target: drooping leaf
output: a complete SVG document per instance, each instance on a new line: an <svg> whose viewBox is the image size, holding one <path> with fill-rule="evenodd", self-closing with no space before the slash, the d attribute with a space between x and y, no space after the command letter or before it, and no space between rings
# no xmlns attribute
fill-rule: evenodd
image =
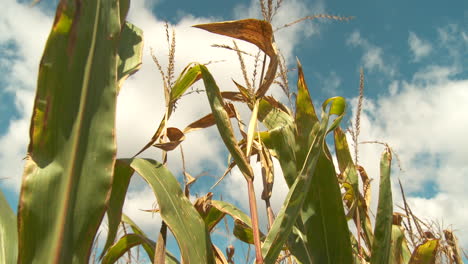
<svg viewBox="0 0 468 264"><path fill-rule="evenodd" d="M135 170L151 187L157 199L160 211L159 212L163 220L169 228L178 242L182 259L191 263L214 263L214 260L209 233L203 220L187 198L183 193L179 184L176 179L165 166L153 160L141 159L131 159L129 160L122 160Z"/></svg>
<svg viewBox="0 0 468 264"><path fill-rule="evenodd" d="M104 256L102 260L102 264L110 264L114 263L122 256L134 247L145 244L149 246L148 247L153 249L152 255L148 254L148 256L152 263L154 255L154 249L157 244L146 237L138 234L127 234L119 239L116 243L112 245Z"/></svg>
<svg viewBox="0 0 468 264"><path fill-rule="evenodd" d="M189 88L196 82L200 79L201 75L200 69L198 65L189 64L181 73L171 89L169 97L170 102L167 106L166 112L154 134L149 142L136 154L133 156L136 156L140 154L151 146L158 141L162 134L162 133L166 126L166 121L171 117L173 110L174 104L186 91Z"/></svg>
<svg viewBox="0 0 468 264"><path fill-rule="evenodd" d="M371 264L382 264L389 263L390 259L393 212L393 205L390 176L391 166L391 161L392 157L389 148L386 148L382 155L380 167L380 180L378 204L375 227L374 230L374 238L372 248Z"/></svg>
<svg viewBox="0 0 468 264"><path fill-rule="evenodd" d="M232 204L224 201L214 200L212 200L211 203L212 207L213 207L222 212L230 216L235 220L237 220L243 223L248 226L251 226L251 220L249 216L243 212L238 208Z"/></svg>
<svg viewBox="0 0 468 264"><path fill-rule="evenodd" d="M439 240L437 239L430 239L426 241L417 246L415 250L413 251L409 264L434 264L436 259L436 256L439 244Z"/></svg>
<svg viewBox="0 0 468 264"><path fill-rule="evenodd" d="M273 31L270 23L266 21L262 20L254 19L242 19L244 20L229 21L195 25L193 27L199 28L217 34L223 35L234 38L246 41L255 45L268 55L270 56L276 53L275 49L273 45Z"/></svg>
<svg viewBox="0 0 468 264"><path fill-rule="evenodd" d="M356 210L359 210L360 226L363 229L365 241L368 247L372 246L373 233L371 227L370 219L368 215L367 204L364 199L360 197L358 171L353 161L349 148L345 133L339 128L334 130L335 149L336 155L341 175L343 175L344 187L348 186L346 193L350 196L346 198L348 207L352 214L356 225L357 226Z"/></svg>
<svg viewBox="0 0 468 264"><path fill-rule="evenodd" d="M225 145L229 151L237 165L243 174L246 179L253 179L253 172L251 167L248 162L246 157L237 144L237 141L234 135L231 123L224 103L218 86L206 67L202 65L200 65L202 76L205 86L206 91L212 112L222 139Z"/></svg>
<svg viewBox="0 0 468 264"><path fill-rule="evenodd" d="M162 149L165 151L171 151L175 149L181 142L185 140L185 136L183 132L177 128L173 127L168 127L166 130L166 135L169 140L168 142L154 144L155 147Z"/></svg>
<svg viewBox="0 0 468 264"><path fill-rule="evenodd" d="M126 215L122 213L122 223L129 225L134 233L150 240L143 230L132 220ZM152 243L143 243L141 244L147 254L151 260L152 260L155 254L154 255L155 248L154 246L155 242L151 240Z"/></svg>
<svg viewBox="0 0 468 264"><path fill-rule="evenodd" d="M262 251L265 263L271 263L275 261L278 255L292 230L295 223L301 211L306 195L310 188L312 180L318 162L318 158L323 151L323 146L326 134L336 128L343 117L345 109L345 103L343 98L339 97L334 97L325 101L322 106L322 118L318 132L308 152L304 167L300 170L296 179L289 192L281 209L262 246ZM332 114L338 116L329 127L329 119ZM347 256L339 257L345 260ZM348 257L352 259L351 252ZM329 105L329 110L326 109Z"/></svg>
<svg viewBox="0 0 468 264"><path fill-rule="evenodd" d="M295 138L296 128L293 118L285 111L281 110L280 106L276 104L274 100L267 100L266 96L260 101L259 108L258 118L268 129L268 131L261 132L260 136L265 145L270 149L275 151L282 169L285 180L289 187L292 186L298 174L297 169L295 149L296 142Z"/></svg>
<svg viewBox="0 0 468 264"><path fill-rule="evenodd" d="M0 263L4 264L13 263L17 263L18 251L17 223L16 215L13 211L4 196L3 192L0 190Z"/></svg>
<svg viewBox="0 0 468 264"><path fill-rule="evenodd" d="M239 20L196 25L194 27L206 30L213 33L227 36L246 41L255 45L269 56L270 60L265 77L256 93L256 97L260 98L264 96L268 89L274 81L278 65L278 54L274 40L273 32L271 24L267 21L254 19L245 19L243 20Z"/></svg>
<svg viewBox="0 0 468 264"><path fill-rule="evenodd" d="M209 127L215 125L216 123L215 119L212 113L210 113L202 118L188 125L183 131L185 134L191 132L201 129ZM230 119L236 116L236 111L234 105L230 103L226 103L225 106L226 106L226 110Z"/></svg>
<svg viewBox="0 0 468 264"><path fill-rule="evenodd" d="M171 102L174 102L180 98L187 90L189 88L201 78L201 74L200 67L198 64L189 64L182 72L179 76L177 80L175 82L171 90L170 97Z"/></svg>
<svg viewBox="0 0 468 264"><path fill-rule="evenodd" d="M103 248L100 258L102 258L107 251L114 242L117 234L119 225L121 221L122 215L122 209L125 199L125 198L133 171L127 164L119 160L117 160L115 164L111 193L108 205L107 213L108 225L108 230L106 242Z"/></svg>
<svg viewBox="0 0 468 264"><path fill-rule="evenodd" d="M53 25L40 64L37 89L30 130L30 140L19 204L19 263L84 263L88 261L95 235L104 214L111 185L116 150L115 143L115 121L116 98L118 87L118 52L120 43L137 46L141 44L127 39L127 35L121 34L125 15L120 13L118 1L95 1L82 5L77 5L76 1L64 0L59 3Z"/></svg>

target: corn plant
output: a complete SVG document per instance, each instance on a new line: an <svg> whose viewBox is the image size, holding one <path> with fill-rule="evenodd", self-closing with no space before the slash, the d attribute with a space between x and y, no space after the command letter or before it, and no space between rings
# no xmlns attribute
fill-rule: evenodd
<svg viewBox="0 0 468 264"><path fill-rule="evenodd" d="M106 212L108 221L108 233L99 258L102 263L114 263L133 248L141 246L152 263L234 263L234 247L226 248L226 254L211 241L211 232L227 215L234 220L233 236L246 243L255 245L255 263L434 263L438 262L461 263L461 253L455 235L449 230L443 230L443 237L413 215L405 199L403 213L396 213L393 208L391 178L392 151L387 144L381 158L378 206L374 227L370 215L370 178L358 162L359 113L352 134L355 146L354 159L345 133L340 127L347 108L345 99L338 96L325 100L318 111L314 107L301 64L297 60L297 95L293 110L267 94L278 75L282 80L279 85L288 93L288 84L284 61L276 46L271 22L282 1L260 1L264 20L248 19L198 25L194 27L254 44L269 60L256 85L248 80L244 65L244 85L235 82L236 91L221 91L207 65L195 63L189 65L173 81L175 42L170 43L169 69L164 74L156 57L156 62L163 75L166 111L151 140L135 156L152 146L163 150L162 162L140 158L116 159L114 126L116 97L125 79L140 68L143 32L125 20L130 4L129 0L76 1L63 0L58 5L55 20L40 63L38 84L30 132L30 140L24 173L17 218L0 192L0 263L89 263L99 227ZM194 179L186 170L183 188L166 166L167 152L175 150L190 132L216 125L232 160L226 172L237 166L246 180L250 210L247 214L229 202L212 199L213 194L209 193L192 203L188 198ZM121 210L132 176L143 178L151 188L158 202L162 223L157 242L152 240ZM177 102L193 84L202 80L212 112L181 129L167 125ZM279 163L289 190L280 210L274 214L269 202L275 177L273 162L276 158ZM253 183L254 177L262 177L264 184L262 196L267 208L268 227L261 231ZM246 130L233 102L246 105L252 112ZM167 230L174 235L180 249L180 260L166 248ZM262 167L262 175L255 175L250 161L255 156ZM334 138L335 165L326 136L332 133ZM236 120L242 138L236 138L232 120ZM325 15L318 15L294 21L324 17L343 20L343 18ZM119 236L120 225L130 227L131 231ZM242 54L234 41L234 48L243 66ZM361 93L359 106L362 105L363 77L361 72Z"/></svg>

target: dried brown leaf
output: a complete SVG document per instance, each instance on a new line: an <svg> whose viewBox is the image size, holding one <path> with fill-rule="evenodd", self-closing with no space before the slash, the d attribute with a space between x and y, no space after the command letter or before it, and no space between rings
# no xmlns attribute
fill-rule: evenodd
<svg viewBox="0 0 468 264"><path fill-rule="evenodd" d="M190 124L185 128L183 132L186 133L192 132L201 129L209 127L215 125L215 119L212 113L210 113L202 118ZM228 114L229 118L232 118L236 116L236 111L233 104L229 103L225 103L225 108Z"/></svg>
<svg viewBox="0 0 468 264"><path fill-rule="evenodd" d="M183 132L177 128L173 127L169 127L166 131L166 135L167 137L170 141L169 142L157 143L152 146L162 149L165 151L170 151L174 149L184 140L185 140L185 136Z"/></svg>

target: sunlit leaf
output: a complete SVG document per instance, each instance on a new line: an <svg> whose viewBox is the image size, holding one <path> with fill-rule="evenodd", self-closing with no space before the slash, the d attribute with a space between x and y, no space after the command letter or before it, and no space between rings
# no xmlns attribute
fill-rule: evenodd
<svg viewBox="0 0 468 264"><path fill-rule="evenodd" d="M376 220L374 231L374 238L372 248L371 264L380 264L389 263L390 259L393 212L393 205L390 176L391 166L391 161L392 157L389 148L386 148L382 155L380 167L380 177L379 196Z"/></svg>
<svg viewBox="0 0 468 264"><path fill-rule="evenodd" d="M121 35L122 40L120 41L118 51L119 60L117 69L118 77L117 75L119 86L118 84L119 89L121 88L123 83L129 76L133 74L140 69L142 63L143 45L143 31L134 25L130 23L126 22L123 27ZM121 3L127 2L129 1L121 1Z"/></svg>
<svg viewBox="0 0 468 264"><path fill-rule="evenodd" d="M436 260L436 255L438 248L439 244L439 240L437 239L430 239L417 246L415 250L413 251L409 264L434 264Z"/></svg>
<svg viewBox="0 0 468 264"><path fill-rule="evenodd" d="M16 215L11 208L4 196L0 190L0 263L4 264L13 263L17 262L18 247L17 228L17 222Z"/></svg>
<svg viewBox="0 0 468 264"><path fill-rule="evenodd" d="M182 259L195 263L214 263L213 253L211 249L211 242L207 228L203 220L182 191L179 184L176 179L165 166L153 160L141 159L133 159L129 160L122 160L134 169L151 187L157 199L161 217L173 234L179 245Z"/></svg>
<svg viewBox="0 0 468 264"><path fill-rule="evenodd" d="M296 179L289 192L281 209L278 213L274 223L269 232L262 246L262 252L264 256L265 263L270 263L275 261L278 255L292 230L295 223L301 211L306 195L310 188L312 180L312 176L317 168L318 158L323 151L323 146L326 134L336 127L339 123L343 116L345 108L344 99L340 97L327 99L322 106L322 118L318 132L308 152L304 167L300 170ZM352 260L351 250L349 246L349 254L338 255L337 258L343 261L337 263L348 263L348 259ZM330 127L328 126L330 114L338 115ZM343 213L343 220L346 223ZM348 238L348 231L346 235Z"/></svg>
<svg viewBox="0 0 468 264"><path fill-rule="evenodd" d="M206 91L213 115L215 118L216 123L222 139L237 165L243 174L246 179L253 179L253 173L252 169L249 164L246 157L237 144L237 140L235 139L231 123L224 103L218 86L206 67L202 65L200 65L202 76L205 86Z"/></svg>
<svg viewBox="0 0 468 264"><path fill-rule="evenodd" d="M83 5L77 5L75 1L60 1L55 18L40 64L37 89L30 130L30 139L19 204L19 263L87 263L94 238L105 212L111 184L116 152L115 139L115 122L116 98L118 87L118 77L119 53L123 48L138 49L140 42L128 39L129 35L120 33L125 26L121 23L125 18L125 14L120 14L119 1L96 1ZM133 65L138 64L138 57L134 60L127 56L125 64L131 60Z"/></svg>

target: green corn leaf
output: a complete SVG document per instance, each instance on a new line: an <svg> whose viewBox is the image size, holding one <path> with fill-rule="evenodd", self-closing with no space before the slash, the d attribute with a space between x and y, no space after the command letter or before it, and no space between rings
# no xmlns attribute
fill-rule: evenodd
<svg viewBox="0 0 468 264"><path fill-rule="evenodd" d="M5 198L4 194L0 191L0 264L16 263L17 261L18 248L17 225L17 219L15 214Z"/></svg>
<svg viewBox="0 0 468 264"><path fill-rule="evenodd" d="M303 166L308 150L308 146L311 146L313 140L315 135L313 131L314 126L318 125L319 121L314 108L312 101L304 76L302 66L299 60L297 59L298 74L296 106L295 121L297 127L296 142L297 140L296 159L297 165L299 168Z"/></svg>
<svg viewBox="0 0 468 264"><path fill-rule="evenodd" d="M358 174L350 152L349 146L344 133L341 128L334 129L335 150L339 168L341 173L344 177L345 182L351 186L350 190L346 192L351 195L350 199L348 201L348 206L353 207L349 210L359 210L360 221L360 225L364 232L365 243L370 247L372 245L373 233L367 211L367 207L364 206L360 200L359 193L359 183Z"/></svg>
<svg viewBox="0 0 468 264"><path fill-rule="evenodd" d="M170 98L171 102L173 102L179 99L187 90L190 87L201 78L201 74L200 67L198 64L189 64L182 72L177 79L171 89Z"/></svg>
<svg viewBox="0 0 468 264"><path fill-rule="evenodd" d="M119 43L118 54L118 59L119 57L117 72L117 77L119 84L119 90L123 83L129 76L133 74L140 69L142 63L143 45L143 31L134 25L130 23L126 22L122 29L121 35L121 39Z"/></svg>
<svg viewBox="0 0 468 264"><path fill-rule="evenodd" d="M389 263L396 264L407 264L409 260L409 259L405 253L404 243L402 242L406 240L404 233L405 229L400 226L396 225L392 225L392 233L391 246L390 261Z"/></svg>
<svg viewBox="0 0 468 264"><path fill-rule="evenodd" d="M352 263L352 257L351 244L349 236L349 231L342 201L341 194L333 163L332 162L330 156L327 152L320 152L315 170L310 175L312 178L311 187L307 193L301 213L301 218L304 227L303 231L307 239L307 250L312 259L309 263ZM328 151L325 145L325 151Z"/></svg>
<svg viewBox="0 0 468 264"><path fill-rule="evenodd" d="M322 118L318 132L308 152L306 160L289 192L281 209L262 246L262 253L265 263L273 263L277 257L292 230L295 223L301 211L306 195L310 188L312 180L312 176L317 168L318 158L323 151L324 142L326 134L336 128L343 116L345 108L345 103L344 98L338 97L334 97L325 101L322 106ZM330 127L328 127L330 115L333 114L338 116L332 123ZM328 111L327 106L330 106Z"/></svg>
<svg viewBox="0 0 468 264"><path fill-rule="evenodd" d="M84 263L88 261L95 235L105 212L111 184L116 151L114 134L115 124L116 95L118 88L118 49L121 41L130 45L134 44L121 38L122 23L126 14L120 14L119 1L93 1L78 6L76 1L65 0L60 2L40 65L37 89L30 130L30 141L19 202L19 263Z"/></svg>
<svg viewBox="0 0 468 264"><path fill-rule="evenodd" d="M382 155L380 167L380 180L378 204L375 227L374 230L374 238L372 248L371 264L382 264L389 263L390 259L393 212L393 205L390 176L392 155L389 148L386 148Z"/></svg>
<svg viewBox="0 0 468 264"><path fill-rule="evenodd" d="M214 209L215 208L221 212L230 216L235 220L237 220L243 223L248 226L251 226L251 221L250 217L235 206L232 204L224 201L214 200L212 202L211 200L211 205Z"/></svg>
<svg viewBox="0 0 468 264"><path fill-rule="evenodd" d="M132 174L133 174L134 170L125 163L117 159L115 165L112 186L110 199L109 200L107 212L108 226L108 232L106 242L103 248L100 258L102 258L107 251L114 242L117 234L119 225L121 221L122 215L122 209Z"/></svg>
<svg viewBox="0 0 468 264"><path fill-rule="evenodd" d="M137 234L127 234L119 239L116 243L112 245L104 256L101 263L104 264L111 264L116 262L116 261L133 247L146 244L148 247L153 249L153 252L147 252L151 262L153 262L155 242L151 240L144 236Z"/></svg>
<svg viewBox="0 0 468 264"><path fill-rule="evenodd" d="M270 130L266 132L260 132L260 137L267 147L275 152L278 158L285 180L289 187L292 186L297 176L297 169L295 149L291 147L296 145L295 135L296 128L294 122L294 120L289 113L281 110L281 108L274 104L276 101L266 100L269 98L264 98L260 101L258 117L261 122Z"/></svg>
<svg viewBox="0 0 468 264"><path fill-rule="evenodd" d="M177 180L167 168L161 164L153 160L141 159L120 160L127 164L141 176L151 187L157 199L160 211L160 215L171 231L178 242L182 258L189 263L214 263L214 260L209 233L203 220L190 202L183 193Z"/></svg>
<svg viewBox="0 0 468 264"><path fill-rule="evenodd" d="M413 252L411 258L409 262L411 264L434 264L436 260L436 257L439 244L439 240L437 239L430 239L419 245L416 248Z"/></svg>
<svg viewBox="0 0 468 264"><path fill-rule="evenodd" d="M154 249L156 245L155 242L147 238L146 236L138 234L127 234L119 239L109 250L106 254L102 260L101 264L111 264L117 262L119 258L129 251L131 248L142 245L145 249L149 248L150 250L146 252L152 264L153 263L154 253ZM170 253L166 251L166 264L177 264L180 262Z"/></svg>
<svg viewBox="0 0 468 264"><path fill-rule="evenodd" d="M235 137L233 131L229 116L227 112L218 86L212 76L204 65L199 65L207 94L214 118L222 139L228 149L234 160L246 179L251 180L253 179L253 171L246 157L238 145Z"/></svg>
<svg viewBox="0 0 468 264"><path fill-rule="evenodd" d="M147 236L143 230L126 215L122 213L122 217L121 221L126 224L129 225L134 233L148 239L149 240L148 236ZM155 245L154 247L155 242L151 240L152 243L142 243L142 246L147 254L151 260L153 260L155 253Z"/></svg>

